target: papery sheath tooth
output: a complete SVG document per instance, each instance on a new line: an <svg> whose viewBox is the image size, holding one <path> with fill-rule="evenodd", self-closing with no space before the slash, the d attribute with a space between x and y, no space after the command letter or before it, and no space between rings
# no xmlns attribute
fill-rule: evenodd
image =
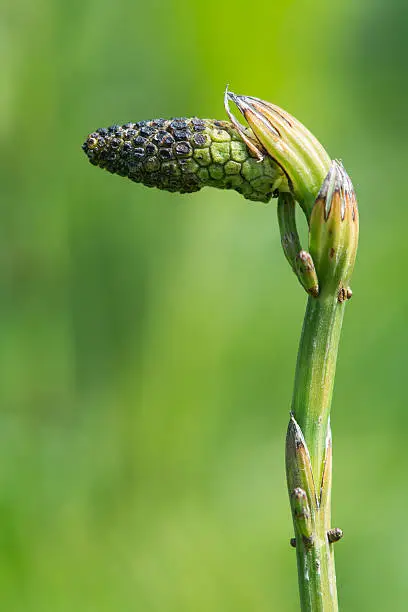
<svg viewBox="0 0 408 612"><path fill-rule="evenodd" d="M295 489L299 488L307 493L309 503L312 511L318 507L318 500L308 448L302 432L292 413L291 415L287 431L286 444L286 458L287 480L288 489L290 496Z"/></svg>

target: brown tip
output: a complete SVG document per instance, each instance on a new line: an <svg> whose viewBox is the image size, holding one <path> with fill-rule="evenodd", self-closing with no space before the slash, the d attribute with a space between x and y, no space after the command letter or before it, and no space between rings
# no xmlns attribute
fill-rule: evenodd
<svg viewBox="0 0 408 612"><path fill-rule="evenodd" d="M339 205L341 220L343 221L345 217L347 209L350 209L353 221L356 216L356 210L357 204L354 189L349 176L340 162L336 160L333 160L329 171L318 194L317 199L323 201L325 206L325 219L327 220L330 215L334 202Z"/></svg>
<svg viewBox="0 0 408 612"><path fill-rule="evenodd" d="M343 531L339 528L332 528L334 529L330 529L327 533L328 540L331 544L332 543L339 541L343 536Z"/></svg>
<svg viewBox="0 0 408 612"><path fill-rule="evenodd" d="M312 287L307 290L307 293L313 297L317 298L319 295L319 289L318 285Z"/></svg>
<svg viewBox="0 0 408 612"><path fill-rule="evenodd" d="M258 140L255 141L248 136L248 129L239 122L230 110L229 105L230 100L235 103L238 109L245 118L248 116L244 113L248 110L242 101L243 96L238 96L228 90L228 86L227 85L224 95L224 106L227 114L231 122L249 149L259 161L263 161L264 157L264 150L261 144Z"/></svg>

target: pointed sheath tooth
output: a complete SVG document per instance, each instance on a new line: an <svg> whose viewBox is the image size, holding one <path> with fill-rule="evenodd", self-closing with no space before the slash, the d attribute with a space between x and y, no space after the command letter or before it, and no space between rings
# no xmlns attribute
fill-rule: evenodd
<svg viewBox="0 0 408 612"><path fill-rule="evenodd" d="M228 92L228 96L235 104L245 118L256 137L269 154L282 168L287 175L289 184L297 200L302 207L308 220L316 197L330 166L330 158L319 142L315 138L300 122L278 107L257 98L246 96L241 96Z"/></svg>
<svg viewBox="0 0 408 612"><path fill-rule="evenodd" d="M282 133L273 125L264 109L264 105L260 103L257 99L246 96L236 95L229 91L228 96L237 106L246 119L246 113L252 114L257 117L260 123L264 125L267 130L271 130L276 138L280 138Z"/></svg>
<svg viewBox="0 0 408 612"><path fill-rule="evenodd" d="M229 104L230 99L235 102L235 95L228 91L228 85L225 90L224 99L224 107L231 122L249 149L259 161L263 161L265 155L265 151L256 138L251 138L248 133L248 129L239 122L233 114L230 109Z"/></svg>
<svg viewBox="0 0 408 612"><path fill-rule="evenodd" d="M290 496L295 489L299 488L306 492L309 504L312 512L318 507L318 502L309 453L303 434L293 415L291 415L288 427L286 442L286 467L288 491Z"/></svg>
<svg viewBox="0 0 408 612"><path fill-rule="evenodd" d="M253 102L247 97L230 94L230 99L234 101L240 111L248 123L258 140L268 153L283 169L287 175L294 192L297 198L299 197L299 190L296 179L296 173L305 175L307 171L306 165L293 147L291 142L284 139L279 131L265 114L263 108L259 108L259 104Z"/></svg>
<svg viewBox="0 0 408 612"><path fill-rule="evenodd" d="M290 140L295 148L304 154L308 161L309 166L317 165L321 165L321 171L324 176L327 172L330 164L330 159L327 153L321 144L313 134L298 120L283 109L269 102L264 101L257 98L250 98L263 107L262 108L267 115L276 127L279 126L280 133Z"/></svg>
<svg viewBox="0 0 408 612"><path fill-rule="evenodd" d="M331 505L332 474L332 439L330 422L329 418L326 440L326 443L322 477L320 488L320 500L319 505L324 508L330 509ZM329 522L331 517L327 517Z"/></svg>
<svg viewBox="0 0 408 612"><path fill-rule="evenodd" d="M351 294L348 288L354 265L358 243L359 223L357 203L353 187L350 179L340 162L334 160L318 194L310 220L309 243L309 250L314 262L321 292L338 292L338 299L341 303Z"/></svg>

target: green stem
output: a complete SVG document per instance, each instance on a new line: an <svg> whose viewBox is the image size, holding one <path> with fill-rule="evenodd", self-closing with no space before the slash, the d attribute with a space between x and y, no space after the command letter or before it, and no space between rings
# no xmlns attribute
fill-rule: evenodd
<svg viewBox="0 0 408 612"><path fill-rule="evenodd" d="M292 412L304 435L309 451L315 482L321 483L323 461L334 382L339 342L344 312L345 303L339 303L336 296L322 294L317 298L309 297L305 315L298 354L293 396L292 403Z"/></svg>
<svg viewBox="0 0 408 612"><path fill-rule="evenodd" d="M293 496L293 487L298 486L305 490L309 505L312 525L310 537L306 538L302 532L302 526L292 504L296 541L298 572L301 606L302 611L315 612L334 612L338 610L333 549L333 544L328 541L327 533L331 526L331 439L329 418L340 335L345 305L338 302L337 297L323 292L318 298L309 297L304 322L298 355L292 406L292 429L297 428L294 434L298 437L292 445L288 431L287 454L287 465L289 494ZM306 460L310 465L310 478L305 470L299 468ZM302 463L298 460L302 451Z"/></svg>

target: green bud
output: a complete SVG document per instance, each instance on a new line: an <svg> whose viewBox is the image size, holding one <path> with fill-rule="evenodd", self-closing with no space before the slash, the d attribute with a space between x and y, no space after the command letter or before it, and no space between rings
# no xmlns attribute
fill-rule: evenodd
<svg viewBox="0 0 408 612"><path fill-rule="evenodd" d="M313 544L314 525L315 517L319 504L316 491L308 448L302 432L292 413L291 415L286 438L286 469L288 490L294 523L296 536L301 536L303 544L306 548L310 548ZM296 539L295 545L301 541Z"/></svg>
<svg viewBox="0 0 408 612"><path fill-rule="evenodd" d="M277 106L254 97L246 96L239 96L227 91L225 97L225 106L230 119L234 124L249 147L257 154L259 159L263 159L265 154L269 155L283 170L287 177L289 187L309 219L314 202L317 195L330 166L330 159L327 153L317 139L298 120L282 109ZM245 130L231 113L228 104L229 99L233 101L248 123L257 141L245 134Z"/></svg>
<svg viewBox="0 0 408 612"><path fill-rule="evenodd" d="M299 487L294 489L290 497L291 506L294 519L297 528L300 534L311 544L313 533L313 525L310 508L308 502L306 492Z"/></svg>
<svg viewBox="0 0 408 612"><path fill-rule="evenodd" d="M338 301L342 302L351 297L351 291L348 286L353 269L357 250L359 227L359 220L357 203L354 190L350 179L342 165L337 161L333 161L327 176L322 186L315 203L310 220L309 249L313 259L319 281L321 292L337 292Z"/></svg>
<svg viewBox="0 0 408 612"><path fill-rule="evenodd" d="M312 258L308 252L302 249L296 225L295 208L295 202L291 193L280 193L278 201L278 218L281 236L281 242L284 253L293 270L304 288L311 296L318 297L319 291L318 280Z"/></svg>
<svg viewBox="0 0 408 612"><path fill-rule="evenodd" d="M301 280L302 284L306 291L306 292L316 298L319 294L318 280L312 257L307 251L301 250L297 255L295 259L295 273Z"/></svg>
<svg viewBox="0 0 408 612"><path fill-rule="evenodd" d="M344 534L343 533L342 529L338 528L333 528L328 531L327 534L328 539L329 543L333 543L337 542L341 539L342 539Z"/></svg>
<svg viewBox="0 0 408 612"><path fill-rule="evenodd" d="M318 507L318 499L312 469L310 457L306 442L300 427L292 414L291 414L286 437L286 454L287 484L290 497L294 490L299 488L307 493L308 501L313 511Z"/></svg>
<svg viewBox="0 0 408 612"><path fill-rule="evenodd" d="M259 164L254 153L246 144L239 133L231 123L223 121L178 118L170 120L160 119L101 128L89 135L83 146L84 150L92 164L150 187L154 187L173 192L188 193L197 191L206 186L235 190L250 200L267 202L276 195L277 189L287 180L280 167L267 157Z"/></svg>

